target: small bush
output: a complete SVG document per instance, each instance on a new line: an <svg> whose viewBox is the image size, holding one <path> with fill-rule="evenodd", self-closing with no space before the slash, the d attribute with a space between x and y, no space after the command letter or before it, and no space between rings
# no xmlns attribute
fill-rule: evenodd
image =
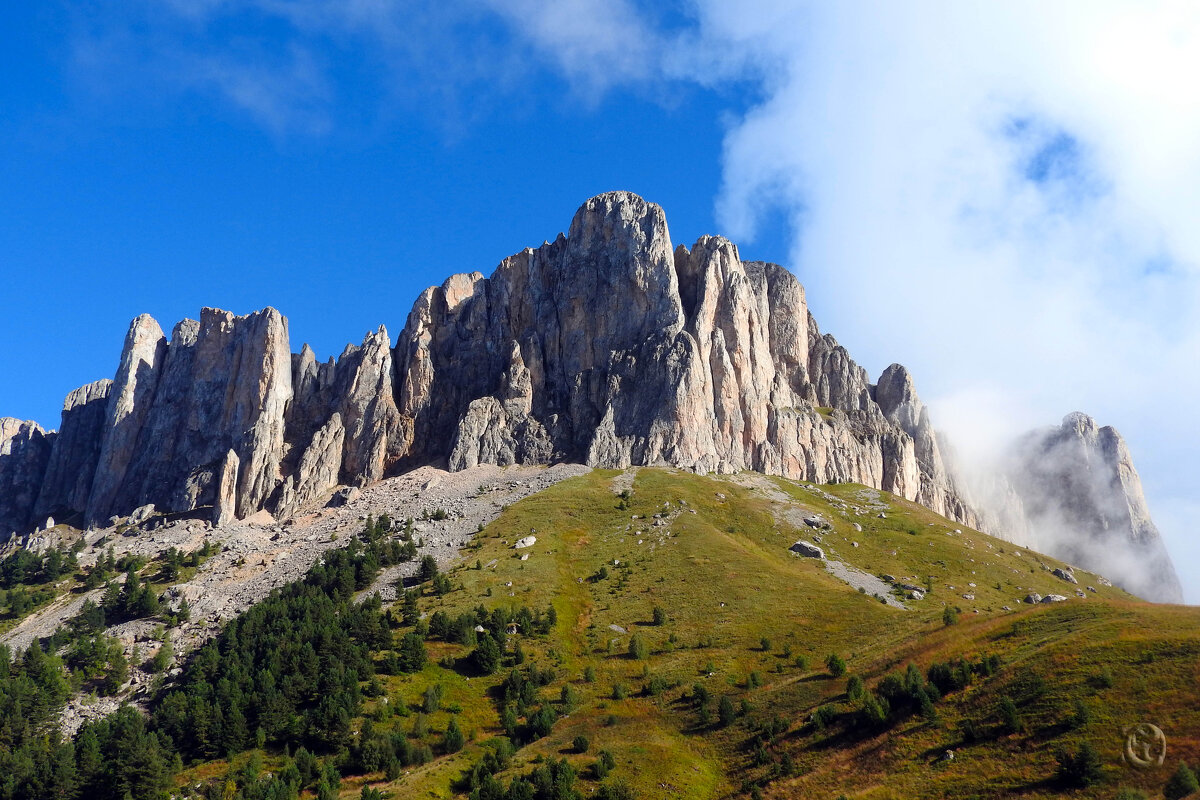
<svg viewBox="0 0 1200 800"><path fill-rule="evenodd" d="M576 753L586 753L589 748L590 744L589 740L584 735L579 735L574 738L572 744Z"/></svg>
<svg viewBox="0 0 1200 800"><path fill-rule="evenodd" d="M645 660L649 655L649 648L640 635L634 634L629 643L628 648L628 655L637 660Z"/></svg>
<svg viewBox="0 0 1200 800"><path fill-rule="evenodd" d="M1084 728L1091 720L1091 709L1082 698L1076 698L1074 712L1070 720L1071 726L1076 729Z"/></svg>
<svg viewBox="0 0 1200 800"><path fill-rule="evenodd" d="M837 710L831 705L822 705L816 709L812 716L812 720L814 727L818 730L823 730L835 721L837 717Z"/></svg>
<svg viewBox="0 0 1200 800"><path fill-rule="evenodd" d="M1110 668L1105 667L1098 673L1092 675L1089 681L1094 688L1101 689L1107 689L1113 686L1114 679Z"/></svg>
<svg viewBox="0 0 1200 800"><path fill-rule="evenodd" d="M655 626L660 626L666 623L667 619L666 613L660 606L655 606L652 611L652 621Z"/></svg>
<svg viewBox="0 0 1200 800"><path fill-rule="evenodd" d="M843 658L835 653L831 653L827 658L825 662L829 674L836 678L840 677L846 673L846 664Z"/></svg>
<svg viewBox="0 0 1200 800"><path fill-rule="evenodd" d="M999 714L1004 730L1009 733L1016 733L1023 730L1024 725L1019 712L1011 697L1006 695L1001 698L999 709Z"/></svg>
<svg viewBox="0 0 1200 800"><path fill-rule="evenodd" d="M1125 787L1121 787L1115 796L1115 800L1148 800L1148 796L1142 791L1136 789Z"/></svg>
<svg viewBox="0 0 1200 800"><path fill-rule="evenodd" d="M718 714L721 726L726 728L736 720L736 712L731 698L727 696L722 696L718 706Z"/></svg>

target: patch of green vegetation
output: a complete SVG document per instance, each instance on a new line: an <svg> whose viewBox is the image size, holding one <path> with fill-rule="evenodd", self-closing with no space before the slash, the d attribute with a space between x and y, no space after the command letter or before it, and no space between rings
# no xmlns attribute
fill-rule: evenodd
<svg viewBox="0 0 1200 800"><path fill-rule="evenodd" d="M468 558L444 571L423 560L419 585L390 605L349 602L385 562L409 557L411 529L370 522L351 549L327 556L325 567L228 626L220 639L190 657L182 682L158 700L146 732L164 742L162 760L178 788L199 782L248 799L285 785L322 796L501 797L552 787L595 797L856 796L915 798L997 796L1100 798L1162 791L1170 771L1130 773L1117 768L1122 741L1111 732L1150 719L1183 743L1200 735L1200 611L1147 605L1077 570L1087 596L1054 605L1023 606L1024 594L1072 591L1050 572L1061 563L957 525L896 497L853 484L820 486L758 476L703 477L666 469L641 469L631 489L614 496L611 471L594 471L514 503L476 538ZM820 543L829 558L868 575L885 576L906 609L886 605L788 549L812 512L831 522ZM535 528L538 541L525 562L513 556L511 543Z"/></svg>

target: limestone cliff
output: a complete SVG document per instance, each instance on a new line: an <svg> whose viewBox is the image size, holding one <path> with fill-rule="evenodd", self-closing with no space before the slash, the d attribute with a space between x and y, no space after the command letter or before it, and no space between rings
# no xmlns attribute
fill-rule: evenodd
<svg viewBox="0 0 1200 800"><path fill-rule="evenodd" d="M34 508L49 459L54 435L47 435L37 423L0 416L0 542L16 533L24 533L37 524L34 515Z"/></svg>
<svg viewBox="0 0 1200 800"><path fill-rule="evenodd" d="M563 460L607 467L664 464L700 471L753 470L816 482L853 481L893 492L972 526L1020 526L1045 516L1026 488L997 477L1012 519L978 517L906 369L894 363L874 384L833 337L819 331L797 277L778 265L742 261L734 243L706 235L690 247L672 245L663 209L627 192L592 197L578 210L566 235L506 258L488 278L479 272L455 275L419 295L393 348L384 326L322 364L307 345L293 355L286 318L270 308L243 317L211 308L174 326L169 341L155 320L143 315L131 323L114 380L90 384L67 397L60 432L48 434L32 423L0 420L0 534L32 528L44 514L79 515L93 525L151 503L160 512L206 512L221 523L265 508L284 518L325 499L337 485L363 485L403 469L436 462L458 470L481 464L540 464ZM1060 472L1029 478L1070 495L1086 529L1113 538L1125 525L1146 553L1160 548L1124 444L1104 429L1044 447L1097 455L1063 460ZM1105 491L1125 500L1093 514Z"/></svg>
<svg viewBox="0 0 1200 800"><path fill-rule="evenodd" d="M89 498L105 429L108 404L113 381L105 379L88 384L69 393L64 402L59 430L54 438L45 473L41 481L39 494L34 511L37 518L44 520L47 516L69 514L71 510L85 508Z"/></svg>
<svg viewBox="0 0 1200 800"><path fill-rule="evenodd" d="M565 237L506 259L489 279L478 273L456 276L422 294L396 344L398 408L414 431L404 459L415 464L447 456L452 470L480 464L571 459L608 467L663 463L704 471L754 470L814 481L858 481L927 503L936 511L968 522L973 519L942 464L936 446L917 446L914 434L887 417L868 378L831 336L821 336L807 309L803 288L792 274L778 265L742 261L731 241L706 235L691 248L672 246L662 209L628 193L610 193L589 200L577 213Z"/></svg>

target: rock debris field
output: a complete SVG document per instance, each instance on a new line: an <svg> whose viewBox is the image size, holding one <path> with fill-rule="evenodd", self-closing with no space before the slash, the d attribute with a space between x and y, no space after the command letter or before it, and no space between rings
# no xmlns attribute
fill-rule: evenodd
<svg viewBox="0 0 1200 800"><path fill-rule="evenodd" d="M110 546L118 560L127 553L153 559L173 547L187 553L201 548L206 540L222 545L222 551L206 560L191 580L173 585L167 592L167 604L175 609L185 597L191 609L191 619L170 631L176 654L184 654L217 635L223 624L269 595L272 590L301 578L326 550L347 545L362 529L367 516L389 515L397 522L413 517L418 560L387 568L359 598L378 592L386 600L396 599L396 582L415 574L421 557L432 554L441 566L448 564L482 527L494 520L506 506L568 478L588 473L591 468L576 464L559 464L548 467L482 465L454 473L428 466L342 495L350 497L342 507L317 509L280 523L265 512L217 528L202 520L186 519L162 524L161 518L152 518L137 527L99 529L85 533L86 548L77 556L81 566L91 566ZM37 638L47 637L78 612L87 599L99 603L104 588L68 595L40 610L0 637L0 642L20 651ZM151 675L133 668L131 682L117 698L76 697L64 712L62 727L69 734L85 721L114 711L124 699L136 702L148 699ZM137 619L108 629L124 644L128 656L137 648L143 658L151 657L159 645L151 636L158 623ZM444 521L424 520L439 510L446 513Z"/></svg>

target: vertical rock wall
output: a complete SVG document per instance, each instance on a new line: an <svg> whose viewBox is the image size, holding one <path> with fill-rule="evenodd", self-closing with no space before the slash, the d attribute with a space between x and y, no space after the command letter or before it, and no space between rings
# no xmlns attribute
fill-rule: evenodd
<svg viewBox="0 0 1200 800"><path fill-rule="evenodd" d="M605 467L664 464L700 471L752 470L815 482L852 481L890 491L949 517L1088 564L1088 554L1119 540L1133 547L1162 585L1137 584L1146 595L1174 598L1179 590L1120 435L1070 417L1061 430L1027 440L1020 468L995 475L985 496L1002 498L1003 511L981 521L961 488L907 369L894 363L874 384L833 337L819 332L798 279L779 265L742 261L735 245L722 237L703 236L690 248L672 245L663 209L628 192L592 197L577 211L567 234L504 259L492 275L458 274L420 294L394 347L383 326L322 364L307 345L292 355L286 319L270 308L245 316L210 308L174 327L169 342L154 319L142 315L131 323L114 380L87 385L68 396L58 434L13 419L0 421L0 534L28 529L49 513L83 513L93 525L147 504L167 513L207 508L219 523L265 508L286 517L323 498L338 484L364 485L407 467L441 462L454 471L482 464L539 464L565 459ZM1058 551L1042 541L1066 522L1077 530Z"/></svg>

